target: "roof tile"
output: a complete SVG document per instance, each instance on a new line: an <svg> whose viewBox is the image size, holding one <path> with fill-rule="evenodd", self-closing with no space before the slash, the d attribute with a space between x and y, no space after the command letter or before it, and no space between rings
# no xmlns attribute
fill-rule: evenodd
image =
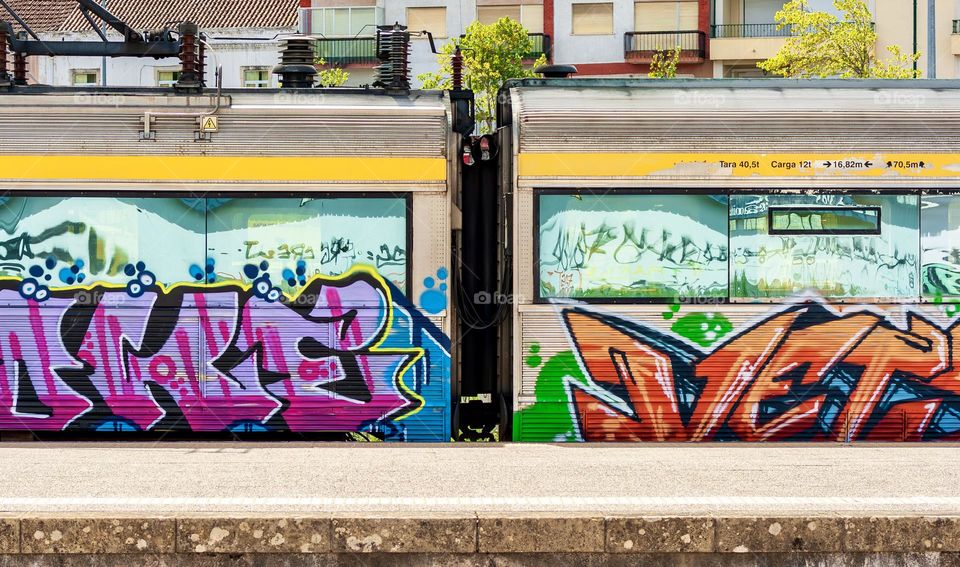
<svg viewBox="0 0 960 567"><path fill-rule="evenodd" d="M296 28L299 0L107 0L107 9L133 28L140 30L156 29L187 20L194 22L202 29L235 28ZM89 30L90 26L83 17L75 0L6 0L33 29L38 32L75 31ZM0 20L13 20L3 11L0 7Z"/></svg>

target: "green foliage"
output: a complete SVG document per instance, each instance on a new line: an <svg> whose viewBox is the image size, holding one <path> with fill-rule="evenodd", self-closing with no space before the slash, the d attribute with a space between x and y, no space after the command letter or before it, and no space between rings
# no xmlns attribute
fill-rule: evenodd
<svg viewBox="0 0 960 567"><path fill-rule="evenodd" d="M810 11L806 0L790 0L776 15L778 30L789 29L792 34L777 54L768 60L758 63L758 67L772 74L795 78L824 78L828 77L902 79L919 78L920 73L912 68L921 54L904 54L898 46L888 46L889 58L883 61L877 59L875 49L877 38L872 16L865 0L834 0L834 5L841 14L841 18L826 12Z"/></svg>
<svg viewBox="0 0 960 567"><path fill-rule="evenodd" d="M344 85L349 78L349 73L344 69L337 67L332 67L327 69L320 69L318 73L318 81L321 87L339 87ZM317 58L314 63L316 67L322 67L326 65L325 59Z"/></svg>
<svg viewBox="0 0 960 567"><path fill-rule="evenodd" d="M469 25L465 34L459 41L464 63L464 87L475 92L477 117L482 132L489 133L495 128L497 94L502 84L508 79L535 77L532 69L524 66L524 57L533 51L534 47L526 29L518 22L506 17L492 24L486 25L476 22ZM450 41L443 45L437 57L440 71L420 74L417 78L423 83L423 89L452 89L452 58L457 46L457 41ZM546 58L542 56L532 65L535 67L546 63Z"/></svg>
<svg viewBox="0 0 960 567"><path fill-rule="evenodd" d="M676 77L677 69L681 53L681 47L677 46L676 48L670 51L656 51L653 55L650 67L649 78L660 79L671 79Z"/></svg>

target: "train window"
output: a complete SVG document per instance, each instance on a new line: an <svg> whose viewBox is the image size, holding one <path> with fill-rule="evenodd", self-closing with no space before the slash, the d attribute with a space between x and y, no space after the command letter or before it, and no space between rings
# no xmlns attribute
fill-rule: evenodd
<svg viewBox="0 0 960 567"><path fill-rule="evenodd" d="M918 199L917 195L889 194L847 194L812 194L734 195L730 197L730 248L731 252L730 291L732 300L754 300L766 298L780 298L808 290L828 298L855 298L897 301L916 301L919 295L918 274L919 230Z"/></svg>
<svg viewBox="0 0 960 567"><path fill-rule="evenodd" d="M5 235L0 245L0 275L36 279L37 283L49 288L100 283L128 284L135 281L158 282L165 284L191 281L190 266L204 264L204 209L180 198L139 198L60 196L8 196L0 197L0 219Z"/></svg>
<svg viewBox="0 0 960 567"><path fill-rule="evenodd" d="M538 192L538 299L565 298L601 299L605 301L630 300L658 300L669 301L679 298L722 298L727 296L727 197L723 195L577 192Z"/></svg>
<svg viewBox="0 0 960 567"><path fill-rule="evenodd" d="M246 273L247 266L259 267L264 261L275 283L286 291L297 286L301 275L340 275L358 263L375 266L379 273L403 290L407 289L408 221L408 199L401 197L300 197L294 198L256 198L210 199L207 206L208 252L219 273L236 280L249 281L255 277Z"/></svg>
<svg viewBox="0 0 960 567"><path fill-rule="evenodd" d="M881 223L881 207L828 207L806 206L775 206L771 205L768 210L769 233L773 235L785 234L810 235L879 235Z"/></svg>
<svg viewBox="0 0 960 567"><path fill-rule="evenodd" d="M924 299L935 300L945 297L960 297L960 195L926 195L922 197L921 218L921 279Z"/></svg>

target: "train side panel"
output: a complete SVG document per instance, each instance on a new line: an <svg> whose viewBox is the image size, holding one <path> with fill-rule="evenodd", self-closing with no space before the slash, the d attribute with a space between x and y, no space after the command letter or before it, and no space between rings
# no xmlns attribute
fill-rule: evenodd
<svg viewBox="0 0 960 567"><path fill-rule="evenodd" d="M887 83L864 88L830 82L797 89L797 83L699 83L674 86L626 81L533 80L515 85L501 114L511 120L508 131L513 140L511 245L514 261L511 332L513 336L513 439L521 441L750 441L948 441L960 438L960 368L955 358L960 296L960 182L960 149L955 141L960 99L955 88L901 89Z"/></svg>
<svg viewBox="0 0 960 567"><path fill-rule="evenodd" d="M48 431L336 432L355 438L407 441L450 441L451 356L449 302L450 189L448 185L446 107L442 96L401 99L344 95L238 95L220 110L220 132L194 141L196 126L176 115L166 118L156 109L182 103L181 97L128 93L111 108L79 109L68 99L10 94L0 119L5 161L34 165L8 171L0 206L4 235L0 273L0 430ZM49 104L48 121L73 128L78 145L51 142L48 154L37 156L36 139L16 143L23 132L14 125ZM136 141L135 115L156 111L152 141ZM338 147L331 142L352 124L372 136ZM402 149L391 149L391 138L416 140ZM264 113L273 117L275 130L260 128ZM111 148L102 143L107 135L121 137ZM375 123L388 132L372 138ZM296 134L281 125L298 124Z"/></svg>

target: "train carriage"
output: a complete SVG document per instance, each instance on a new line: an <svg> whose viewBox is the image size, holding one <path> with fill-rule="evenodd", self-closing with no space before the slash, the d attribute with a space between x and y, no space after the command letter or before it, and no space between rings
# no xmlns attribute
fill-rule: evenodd
<svg viewBox="0 0 960 567"><path fill-rule="evenodd" d="M61 431L335 432L388 440L447 441L451 438L451 349L450 262L452 198L456 184L448 157L455 143L450 130L450 102L443 93L337 89L177 93L170 89L58 89L35 86L0 94L0 401L0 430Z"/></svg>
<svg viewBox="0 0 960 567"><path fill-rule="evenodd" d="M503 329L504 351L512 353L502 384L513 400L513 439L524 441L934 441L960 438L960 369L953 357L960 302L960 85L948 82L788 81L644 81L559 78L512 81L501 98L505 240L502 255L514 261L509 323Z"/></svg>

